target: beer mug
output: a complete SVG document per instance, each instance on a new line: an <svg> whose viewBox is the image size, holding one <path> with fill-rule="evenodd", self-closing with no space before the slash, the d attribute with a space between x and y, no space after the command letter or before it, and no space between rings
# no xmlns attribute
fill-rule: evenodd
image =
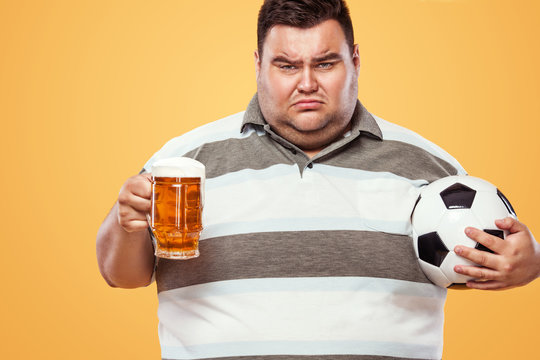
<svg viewBox="0 0 540 360"><path fill-rule="evenodd" d="M151 174L152 191L151 200L151 212L149 216L150 227L155 239L155 256L172 259L187 259L199 257L199 237L202 230L202 213L204 198L205 166L199 162L189 158L177 157L158 160L152 165Z"/></svg>

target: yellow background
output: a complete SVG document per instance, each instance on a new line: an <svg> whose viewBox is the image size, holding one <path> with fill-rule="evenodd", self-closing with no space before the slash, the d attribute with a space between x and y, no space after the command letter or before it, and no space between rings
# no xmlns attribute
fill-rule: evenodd
<svg viewBox="0 0 540 360"><path fill-rule="evenodd" d="M256 46L256 17L261 0L165 1L49 1L1 0L0 5L0 83L2 226L1 270L3 287L0 310L0 359L159 359L155 286L134 290L110 289L100 277L95 260L95 236L100 223L112 205L124 180L139 171L147 159L166 141L197 126L244 109L255 90L253 51ZM538 185L540 147L537 142L540 116L540 6L538 1L451 0L349 0L362 62L359 92L364 105L376 115L413 129L452 153L470 173L495 183L510 198L520 218L540 237L537 206L540 202ZM537 353L539 281L524 288L501 292L448 291L444 359L529 359Z"/></svg>

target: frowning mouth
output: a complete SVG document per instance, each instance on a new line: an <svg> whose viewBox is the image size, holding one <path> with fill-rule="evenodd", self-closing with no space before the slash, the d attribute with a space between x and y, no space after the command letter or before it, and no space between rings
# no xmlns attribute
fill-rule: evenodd
<svg viewBox="0 0 540 360"><path fill-rule="evenodd" d="M299 110L315 110L319 108L323 105L323 102L317 99L303 99L293 103L293 107Z"/></svg>

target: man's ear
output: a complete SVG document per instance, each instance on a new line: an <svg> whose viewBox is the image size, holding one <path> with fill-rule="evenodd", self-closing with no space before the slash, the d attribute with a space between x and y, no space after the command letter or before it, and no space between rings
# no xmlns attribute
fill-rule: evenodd
<svg viewBox="0 0 540 360"><path fill-rule="evenodd" d="M355 44L353 48L353 52L352 57L353 64L356 70L358 76L360 69L360 62L359 49L359 45L357 44Z"/></svg>
<svg viewBox="0 0 540 360"><path fill-rule="evenodd" d="M261 58L260 58L258 50L255 50L254 53L255 69L257 78L258 78L260 70L261 64Z"/></svg>

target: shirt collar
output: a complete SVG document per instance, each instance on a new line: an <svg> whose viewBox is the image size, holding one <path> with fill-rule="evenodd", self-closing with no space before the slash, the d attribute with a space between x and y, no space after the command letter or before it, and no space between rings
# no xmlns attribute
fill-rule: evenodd
<svg viewBox="0 0 540 360"><path fill-rule="evenodd" d="M355 135L361 134L365 134L376 138L382 141L382 133L376 121L363 105L358 100L351 120L352 124L351 133ZM248 125L260 126L264 127L268 125L261 112L257 94L255 94L251 100L244 114L243 121L241 128L242 133Z"/></svg>

